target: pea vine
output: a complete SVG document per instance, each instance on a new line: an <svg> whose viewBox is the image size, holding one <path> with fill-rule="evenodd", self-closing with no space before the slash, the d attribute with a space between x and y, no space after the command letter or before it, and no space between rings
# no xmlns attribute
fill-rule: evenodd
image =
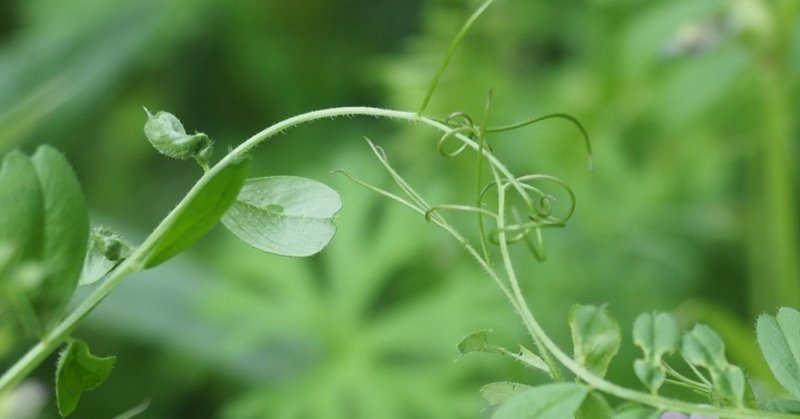
<svg viewBox="0 0 800 419"><path fill-rule="evenodd" d="M129 275L157 266L182 252L220 221L239 238L258 249L281 255L309 256L325 248L335 232L333 218L342 206L338 194L318 181L287 176L247 179L250 152L258 145L294 127L323 119L363 116L388 119L426 126L439 133L436 147L446 159L474 153L476 179L474 200L469 203L429 203L392 165L383 149L367 139L369 148L394 182L396 192L372 184L347 171L336 171L368 189L409 208L456 240L500 289L520 317L534 345L534 351L522 346L516 352L490 343L488 329L472 333L457 346L462 354L485 352L508 357L550 378L553 383L535 386L509 382L490 383L480 391L493 408L492 418L648 418L680 412L730 418L800 418L800 311L783 307L776 316L762 315L757 322L757 338L771 370L793 399L766 402L758 400L743 370L726 360L723 340L708 326L698 325L682 335L674 317L667 313L645 313L635 320L633 336L643 355L632 365L645 390L627 388L605 379L606 371L621 345L620 328L604 306L574 306L568 319L573 341L572 356L558 346L544 329L526 302L511 256L510 246L522 242L536 259L544 259L543 229L565 226L575 211L575 195L564 180L545 174L514 174L492 150L490 137L551 119L563 119L575 125L583 137L591 165L591 147L586 129L571 115L555 113L503 126L490 126L491 93L480 121L461 111L439 119L424 113L459 42L494 0L488 0L470 16L451 44L433 78L418 112L366 107L340 107L309 112L281 121L252 136L212 165L213 142L204 133L187 134L179 119L166 112L146 113L145 135L157 150L170 158L195 159L205 172L185 196L141 244L134 246L106 227L95 227L90 233L86 204L77 180L64 155L44 145L32 157L13 150L1 161L0 180L0 291L8 304L0 305L0 313L13 319L17 330L40 337L36 344L0 376L0 397L7 395L52 353L63 347L56 372L56 395L60 413L65 416L73 412L82 393L101 384L111 372L115 358L94 356L86 343L72 336L84 318ZM474 240L447 217L454 212L474 214L477 233ZM689 389L704 400L700 403L681 400L659 393L667 385ZM78 285L95 287L73 310L63 316L67 303ZM567 205L558 205L553 188L566 197ZM607 396L627 402L612 408ZM669 357L679 353L680 367ZM687 368L693 376L678 372Z"/></svg>

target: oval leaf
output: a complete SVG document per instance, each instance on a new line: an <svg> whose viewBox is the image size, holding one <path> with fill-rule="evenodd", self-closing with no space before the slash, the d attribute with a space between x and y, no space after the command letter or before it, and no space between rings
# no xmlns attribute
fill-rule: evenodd
<svg viewBox="0 0 800 419"><path fill-rule="evenodd" d="M800 313L793 309L784 307L779 310L777 318L770 315L764 314L759 317L757 323L757 331L758 343L769 366L778 382L796 398L800 398Z"/></svg>
<svg viewBox="0 0 800 419"><path fill-rule="evenodd" d="M43 249L42 258L47 274L33 303L36 312L46 331L57 321L77 286L88 244L89 224L87 206L77 178L72 168L63 155L50 146L40 146L31 159L36 171L42 193L44 209L43 230Z"/></svg>
<svg viewBox="0 0 800 419"><path fill-rule="evenodd" d="M197 183L182 202L167 216L157 228L148 243L142 245L146 255L144 268L151 268L169 259L182 251L206 234L217 222L234 201L246 178L249 160L242 160L219 169L213 168L207 181Z"/></svg>
<svg viewBox="0 0 800 419"><path fill-rule="evenodd" d="M634 370L639 380L649 388L652 392L656 392L662 385L666 377L666 371L661 363L661 359L664 354L671 353L676 349L680 338L677 322L672 315L666 313L652 314L646 313L639 316L634 323L633 334L634 343L642 350L644 358L635 361Z"/></svg>
<svg viewBox="0 0 800 419"><path fill-rule="evenodd" d="M4 157L0 171L0 207L2 211L0 218L0 243L4 243L10 247L9 266L15 261L29 259L38 259L41 253L43 224L43 200L39 183L34 166L28 157L19 151L11 151Z"/></svg>
<svg viewBox="0 0 800 419"><path fill-rule="evenodd" d="M574 305L570 311L569 316L569 322L572 333L575 360L595 374L604 376L611 361L618 351L621 344L621 333L617 322L609 315L604 307Z"/></svg>
<svg viewBox="0 0 800 419"><path fill-rule="evenodd" d="M56 393L59 412L63 418L73 412L76 408L82 392L95 388L107 379L114 365L116 358L112 356L106 357L98 357L91 354L86 343L79 340L72 340L62 352L58 361L56 376Z"/></svg>
<svg viewBox="0 0 800 419"><path fill-rule="evenodd" d="M504 403L505 402L512 397L524 391L532 388L531 386L524 384L512 382L495 382L483 386L480 390L481 396L492 406Z"/></svg>
<svg viewBox="0 0 800 419"><path fill-rule="evenodd" d="M575 383L559 383L540 386L523 391L513 396L500 406L492 417L493 419L572 419L577 409L581 406L589 391L586 386Z"/></svg>
<svg viewBox="0 0 800 419"><path fill-rule="evenodd" d="M324 184L308 179L289 176L274 176L247 180L242 188L236 201L222 218L223 224L240 239L254 247L263 251L280 255L301 257L312 255L320 251L329 243L336 231L332 218L342 207L341 197L335 191Z"/></svg>

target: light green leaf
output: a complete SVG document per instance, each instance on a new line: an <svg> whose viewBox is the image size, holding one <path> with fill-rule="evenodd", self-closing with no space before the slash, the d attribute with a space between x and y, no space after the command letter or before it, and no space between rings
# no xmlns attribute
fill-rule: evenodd
<svg viewBox="0 0 800 419"><path fill-rule="evenodd" d="M648 359L638 359L634 361L634 371L639 380L654 393L659 389L666 379L666 368L658 362Z"/></svg>
<svg viewBox="0 0 800 419"><path fill-rule="evenodd" d="M56 376L56 393L59 412L63 418L74 411L83 392L95 388L107 379L114 365L116 358L112 356L106 357L98 357L91 354L86 343L79 340L71 340L62 352L58 361Z"/></svg>
<svg viewBox="0 0 800 419"><path fill-rule="evenodd" d="M242 188L237 199L222 218L224 225L241 240L260 250L280 255L301 257L312 255L320 251L329 243L336 231L336 227L332 220L333 216L341 209L342 203L338 193L324 184L308 179L289 176L274 176L247 180Z"/></svg>
<svg viewBox="0 0 800 419"><path fill-rule="evenodd" d="M800 312L791 308L783 307L778 312L777 318L767 314L760 315L757 321L757 338L763 354L770 368L778 382L796 398L800 398Z"/></svg>
<svg viewBox="0 0 800 419"><path fill-rule="evenodd" d="M679 342L680 334L677 322L671 314L667 313L660 313L656 315L648 313L639 315L634 323L633 334L634 343L642 349L646 356L652 354L654 359L659 359L665 354L674 352L677 347Z"/></svg>
<svg viewBox="0 0 800 419"><path fill-rule="evenodd" d="M0 169L0 207L2 211L0 218L0 242L6 243L10 250L8 265L16 261L27 259L37 259L41 256L43 227L43 198L34 166L28 157L17 150L8 153L3 159Z"/></svg>
<svg viewBox="0 0 800 419"><path fill-rule="evenodd" d="M599 376L604 376L611 361L618 351L621 343L621 333L617 322L609 315L604 307L575 305L571 309L569 315L569 322L572 334L574 349L574 357L577 362Z"/></svg>
<svg viewBox="0 0 800 419"><path fill-rule="evenodd" d="M490 329L484 329L473 333L464 338L457 346L461 356L471 352L498 353L502 352L498 346L493 345L488 342L488 335L493 331Z"/></svg>
<svg viewBox="0 0 800 419"><path fill-rule="evenodd" d="M63 155L49 146L40 146L31 159L36 171L42 193L44 209L43 232L44 238L42 260L48 275L41 285L33 302L35 311L46 331L57 320L76 288L82 268L88 242L89 226L87 206L77 178L72 168Z"/></svg>
<svg viewBox="0 0 800 419"><path fill-rule="evenodd" d="M788 400L773 400L766 403L766 410L774 412L791 413L800 413L800 401L796 400L786 399Z"/></svg>
<svg viewBox="0 0 800 419"><path fill-rule="evenodd" d="M208 181L196 184L185 200L171 212L157 228L158 236L152 238L152 242L144 243L146 255L144 267L151 268L169 259L182 251L206 234L217 222L234 201L245 180L248 170L249 160L245 159L227 166L212 174Z"/></svg>
<svg viewBox="0 0 800 419"><path fill-rule="evenodd" d="M481 396L492 406L504 403L506 401L520 392L533 388L531 386L524 384L512 382L495 382L483 386L480 390Z"/></svg>
<svg viewBox="0 0 800 419"><path fill-rule="evenodd" d="M646 313L639 316L634 323L633 334L634 343L643 350L644 358L635 361L634 370L637 376L652 392L656 392L662 385L666 377L666 370L661 364L661 359L664 354L671 353L676 349L680 338L678 325L673 316L667 313L652 314Z"/></svg>
<svg viewBox="0 0 800 419"><path fill-rule="evenodd" d="M558 383L535 387L521 392L513 396L500 406L491 419L571 419L586 397L589 391L588 387L575 383Z"/></svg>
<svg viewBox="0 0 800 419"><path fill-rule="evenodd" d="M712 391L716 397L733 402L737 405L742 405L745 388L745 377L743 372L739 367L729 364L725 357L723 340L711 328L705 325L696 325L691 331L684 334L681 345L681 352L685 359L691 364L705 368L710 372L713 384Z"/></svg>
<svg viewBox="0 0 800 419"><path fill-rule="evenodd" d="M514 355L517 360L527 366L533 368L543 371L550 374L550 369L543 359L526 348L520 345L520 352Z"/></svg>

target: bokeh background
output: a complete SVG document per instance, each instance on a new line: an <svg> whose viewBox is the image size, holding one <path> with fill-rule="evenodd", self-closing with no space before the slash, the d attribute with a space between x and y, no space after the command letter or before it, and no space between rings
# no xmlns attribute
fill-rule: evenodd
<svg viewBox="0 0 800 419"><path fill-rule="evenodd" d="M777 391L755 346L754 316L782 305L800 307L798 127L800 120L800 4L795 0L679 0L664 2L601 0L574 2L498 0L474 26L457 52L428 110L439 118L457 110L480 116L489 90L494 90L490 122L501 125L548 112L568 112L582 121L593 140L595 168L588 172L579 132L564 121L550 121L490 139L496 152L517 172L544 172L566 179L578 196L578 211L566 228L546 231L548 260L541 264L521 251L517 259L530 304L559 342L570 349L566 312L573 303L605 304L620 321L626 345L609 372L614 380L636 386L630 362L636 357L629 330L638 312L672 310L686 326L699 321L713 325L725 338L730 359L748 369L762 395ZM469 202L474 187L472 159L445 160L435 151L436 134L417 127L368 119L343 119L296 129L256 149L253 175L286 174L312 177L336 188L344 198L337 237L324 253L309 259L288 259L258 253L219 227L190 250L162 267L127 279L76 332L99 354L117 354L117 366L106 384L84 396L73 418L113 417L149 399L144 418L481 418L484 405L477 392L481 385L496 379L536 383L543 378L494 356L471 355L454 363L460 338L478 329L493 328L493 339L510 348L530 343L499 291L450 240L419 217L328 172L340 167L382 186L392 185L362 140L364 135L384 146L393 162L431 202ZM268 125L300 112L338 105L367 105L416 110L449 42L478 2L448 0L379 0L213 1L3 0L0 4L0 152L50 143L65 152L79 175L96 224L112 226L136 243L152 229L201 174L196 164L164 160L143 138L144 106L177 114L189 131L203 131L216 141L217 155ZM26 382L32 417L57 417L51 392L54 358ZM0 367L17 358L32 342L0 336Z"/></svg>

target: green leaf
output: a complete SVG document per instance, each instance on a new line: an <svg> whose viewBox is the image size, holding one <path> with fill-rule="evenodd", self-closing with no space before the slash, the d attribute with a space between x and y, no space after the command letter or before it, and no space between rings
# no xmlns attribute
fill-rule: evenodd
<svg viewBox="0 0 800 419"><path fill-rule="evenodd" d="M757 322L757 338L763 354L770 368L778 382L796 398L800 398L800 312L791 308L784 307L779 310L777 318L767 314L760 315Z"/></svg>
<svg viewBox="0 0 800 419"><path fill-rule="evenodd" d="M515 359L527 366L533 368L543 371L550 374L550 369L543 359L526 348L520 345L520 351L518 354L514 354Z"/></svg>
<svg viewBox="0 0 800 419"><path fill-rule="evenodd" d="M95 388L107 379L114 365L116 358L112 356L106 357L98 357L91 354L86 343L79 340L71 340L62 352L58 361L56 376L56 393L59 412L63 418L74 411L83 392Z"/></svg>
<svg viewBox="0 0 800 419"><path fill-rule="evenodd" d="M333 216L341 209L342 203L338 193L324 184L305 178L286 176L276 176L248 180L242 188L236 201L222 218L224 225L241 240L262 251L287 256L310 256L320 251L329 243L336 231L336 227L332 220Z"/></svg>
<svg viewBox="0 0 800 419"><path fill-rule="evenodd" d="M532 388L531 386L524 384L512 382L495 382L483 386L480 390L481 396L492 406L501 404L519 393Z"/></svg>
<svg viewBox="0 0 800 419"><path fill-rule="evenodd" d="M636 404L622 404L624 405L618 408L612 419L657 419L660 417L660 413L656 410L652 408L643 406Z"/></svg>
<svg viewBox="0 0 800 419"><path fill-rule="evenodd" d="M578 419L611 419L614 414L614 410L602 394L596 391L592 391L588 395L576 413L575 418Z"/></svg>
<svg viewBox="0 0 800 419"><path fill-rule="evenodd" d="M638 359L634 361L634 372L641 382L651 390L651 392L656 393L666 379L666 370L664 366L652 360L646 359Z"/></svg>
<svg viewBox="0 0 800 419"><path fill-rule="evenodd" d="M709 327L704 325L697 325L689 332L685 333L682 339L681 350L683 357L691 364L705 368L710 372L713 384L712 394L724 400L732 401L737 405L742 405L745 389L746 380L743 372L739 367L729 364L725 357L723 340Z"/></svg>
<svg viewBox="0 0 800 419"><path fill-rule="evenodd" d="M674 352L677 347L679 342L680 334L677 322L671 314L667 313L660 313L656 315L648 313L639 315L634 324L633 335L634 343L642 349L646 356L652 354L652 358L659 359L665 354Z"/></svg>
<svg viewBox="0 0 800 419"><path fill-rule="evenodd" d="M502 353L499 347L488 342L488 335L493 331L490 329L484 329L473 333L464 338L457 346L461 356L471 352L498 353Z"/></svg>
<svg viewBox="0 0 800 419"><path fill-rule="evenodd" d="M617 322L607 312L605 307L574 305L570 311L569 316L569 322L572 333L575 360L592 372L600 376L604 376L611 361L618 351L621 343L621 333Z"/></svg>
<svg viewBox="0 0 800 419"><path fill-rule="evenodd" d="M41 285L33 302L35 311L46 330L57 320L76 288L83 265L88 241L89 227L87 206L77 178L72 168L63 155L49 146L40 146L31 159L38 177L44 204L42 261L48 274Z"/></svg>
<svg viewBox="0 0 800 419"><path fill-rule="evenodd" d="M652 314L646 313L639 316L634 323L633 334L634 343L643 350L644 358L635 361L634 370L640 381L655 393L662 385L666 377L666 370L661 364L661 359L663 355L674 352L677 347L680 338L678 325L673 316L667 313Z"/></svg>
<svg viewBox="0 0 800 419"><path fill-rule="evenodd" d="M571 419L583 402L590 390L585 386L575 383L557 383L539 386L520 392L509 399L499 407L491 418L495 419Z"/></svg>
<svg viewBox="0 0 800 419"><path fill-rule="evenodd" d="M184 201L171 212L157 228L158 236L154 237L152 242L143 244L146 254L144 268L150 268L160 264L181 252L203 236L218 222L221 217L234 201L245 180L248 170L249 160L245 159L227 166L216 172L209 172L211 177L205 182L197 183L189 193Z"/></svg>
<svg viewBox="0 0 800 419"><path fill-rule="evenodd" d="M766 410L774 412L791 413L800 413L800 401L788 399L789 400L774 400L767 402L765 406Z"/></svg>
<svg viewBox="0 0 800 419"><path fill-rule="evenodd" d="M43 227L43 199L41 190L34 166L28 157L17 150L9 152L4 158L0 170L0 207L2 211L0 218L0 242L5 243L10 248L9 266L16 261L28 259L37 259L41 256Z"/></svg>

